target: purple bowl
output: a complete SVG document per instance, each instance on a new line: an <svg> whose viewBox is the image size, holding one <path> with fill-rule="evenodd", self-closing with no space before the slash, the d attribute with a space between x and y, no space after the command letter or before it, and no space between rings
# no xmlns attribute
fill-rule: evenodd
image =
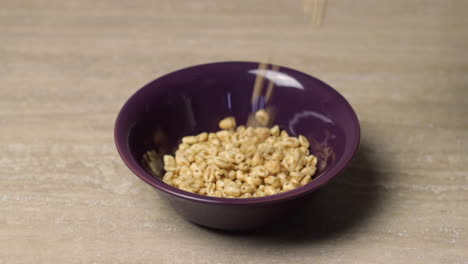
<svg viewBox="0 0 468 264"><path fill-rule="evenodd" d="M114 134L118 151L125 164L141 179L158 190L161 195L166 198L179 214L190 221L205 226L218 229L232 230L251 229L279 219L301 204L302 199L327 183L345 169L356 152L360 141L360 130L358 118L349 103L335 90L320 80L298 71L284 67L277 72L266 70L258 70L258 63L248 62L219 62L190 67L167 74L149 83L135 93L124 105L117 117ZM314 180L309 184L293 190L275 195L256 198L239 199L210 197L186 192L166 184L161 180L153 176L146 170L141 158L144 152L151 149L160 149L173 154L181 137L208 131L218 131L217 123L225 117L234 115L239 124L245 124L248 114L263 105L251 106L251 98L255 77L260 74L275 84L274 94L269 104L276 109L275 123L293 135L303 134L311 143L311 152L318 157L318 170Z"/></svg>

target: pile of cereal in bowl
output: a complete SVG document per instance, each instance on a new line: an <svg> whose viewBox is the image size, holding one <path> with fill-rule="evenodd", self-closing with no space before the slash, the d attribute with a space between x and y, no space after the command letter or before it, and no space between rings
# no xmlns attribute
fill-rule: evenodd
<svg viewBox="0 0 468 264"><path fill-rule="evenodd" d="M228 198L245 198L258 197L276 194L294 189L309 183L316 171L317 158L309 152L309 142L302 134L297 137L289 136L285 130L281 131L277 125L270 128L263 126L253 127L237 126L234 117L229 117L220 121L219 126L222 130L214 133L203 133L193 136L185 136L174 155L163 155L165 173L162 179L166 183L185 191L208 196ZM154 176L158 175L157 158L154 151L149 151L143 156ZM268 116L265 111L261 110L254 115L259 124L266 124Z"/></svg>

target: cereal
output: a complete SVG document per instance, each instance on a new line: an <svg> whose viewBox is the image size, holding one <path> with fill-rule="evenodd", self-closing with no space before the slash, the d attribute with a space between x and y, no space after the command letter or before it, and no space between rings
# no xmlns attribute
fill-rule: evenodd
<svg viewBox="0 0 468 264"><path fill-rule="evenodd" d="M255 119L262 125L267 125L270 119L269 114L264 110L260 110L255 113Z"/></svg>
<svg viewBox="0 0 468 264"><path fill-rule="evenodd" d="M233 198L248 198L272 195L291 190L307 184L311 182L316 171L317 158L309 153L309 141L303 136L293 137L276 125L270 128L264 127L271 121L267 111L261 110L255 114L255 118L260 127L254 127L236 126L236 120L232 116L219 121L219 127L223 130L213 133L204 132L197 135L184 137L174 156L164 155L161 159L157 152L152 150L145 153L143 157L149 170L155 175L163 175L163 168L165 172L161 179L166 183L185 191L216 197Z"/></svg>
<svg viewBox="0 0 468 264"><path fill-rule="evenodd" d="M236 127L236 121L234 117L228 117L220 121L219 126L222 129L232 129Z"/></svg>

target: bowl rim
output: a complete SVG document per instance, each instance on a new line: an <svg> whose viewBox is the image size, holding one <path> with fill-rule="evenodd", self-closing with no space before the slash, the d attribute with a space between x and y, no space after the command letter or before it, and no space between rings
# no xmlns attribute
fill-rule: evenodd
<svg viewBox="0 0 468 264"><path fill-rule="evenodd" d="M197 194L185 191L169 185L165 183L151 174L136 161L131 154L127 143L122 146L118 139L122 137L123 130L119 129L123 113L129 106L132 100L137 97L140 92L153 86L165 77L195 68L223 64L250 64L254 67L258 66L259 62L247 61L221 61L194 65L170 72L159 77L148 83L134 93L122 106L116 118L114 126L114 142L121 158L126 165L135 175L148 184L156 189L179 198L199 202L213 204L238 205L262 205L281 202L301 197L312 192L328 183L332 179L341 174L355 156L359 147L361 136L361 132L360 123L355 111L345 97L329 85L317 78L297 70L279 65L282 70L286 70L313 79L322 86L330 90L333 94L344 102L345 106L351 115L352 122L356 124L354 134L357 136L351 140L351 151L343 155L342 161L320 176L309 183L305 185L289 191L273 195L249 198L220 198ZM128 137L128 135L123 136Z"/></svg>

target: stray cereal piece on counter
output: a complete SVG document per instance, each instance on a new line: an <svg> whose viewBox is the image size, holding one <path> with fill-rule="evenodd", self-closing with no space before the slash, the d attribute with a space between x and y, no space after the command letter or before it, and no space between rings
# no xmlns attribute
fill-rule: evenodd
<svg viewBox="0 0 468 264"><path fill-rule="evenodd" d="M309 145L308 139L301 135L297 137L291 136L285 131L276 126L271 128L263 127L270 121L267 111L261 110L254 115L261 127L236 127L236 121L234 117L227 117L219 122L219 127L223 130L213 133L204 132L198 135L184 137L174 156L166 155L158 157L156 152L152 150L144 154L144 160L147 164L148 169L156 176L161 177L163 165L157 163L156 160L163 160L165 173L162 180L166 183L182 190L202 195L229 198L245 198L258 197L276 194L294 189L309 183L316 172L317 158L309 153L308 149Z"/></svg>

